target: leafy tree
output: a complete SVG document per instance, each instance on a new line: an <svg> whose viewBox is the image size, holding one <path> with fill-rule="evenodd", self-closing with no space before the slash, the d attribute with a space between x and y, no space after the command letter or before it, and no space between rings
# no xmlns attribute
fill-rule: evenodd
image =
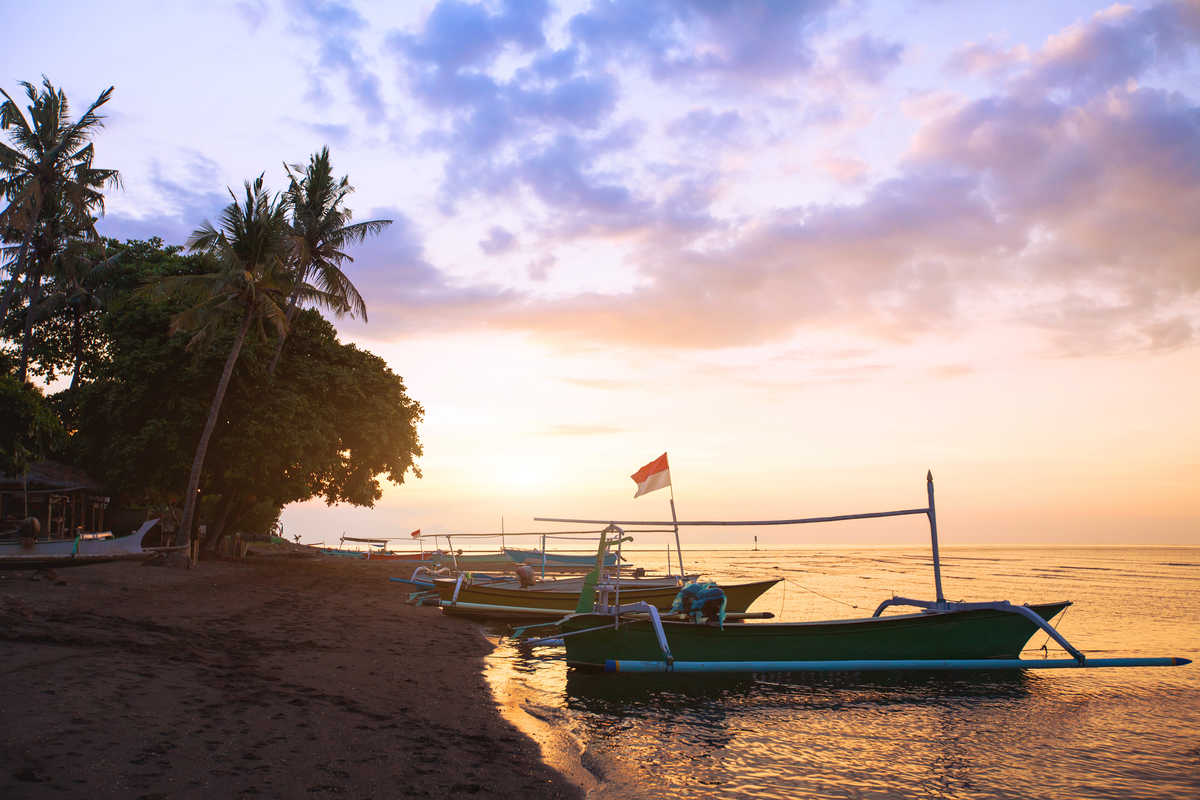
<svg viewBox="0 0 1200 800"><path fill-rule="evenodd" d="M210 347L187 350L188 336L169 334L171 318L188 308L181 299L152 297L143 287L169 277L202 274L213 269L208 256L183 254L178 247L164 247L159 239L121 244L108 240L105 252L108 257L121 254L106 273L102 287L109 297L104 312L96 317L92 340L96 347L85 350L82 370L92 380L53 397L62 418L79 430L71 439L71 459L100 478L116 497L115 505L165 506L179 503L214 386L233 335L227 331L211 339Z"/></svg>
<svg viewBox="0 0 1200 800"><path fill-rule="evenodd" d="M347 176L334 180L328 148L322 148L301 172L300 165L285 166L290 183L284 194L284 204L289 214L293 248L290 266L297 286L311 283L327 293L333 302L332 309L339 316L345 313L367 319L366 303L341 267L344 262L353 260L344 250L348 245L359 242L391 224L392 220L373 220L351 224L352 212L344 206L345 197L353 191ZM269 371L273 375L276 371L286 338L286 333L280 337ZM294 292L288 300L287 321L291 322L297 309L298 295Z"/></svg>
<svg viewBox="0 0 1200 800"><path fill-rule="evenodd" d="M17 292L23 275L25 310L18 378L25 381L36 311L41 300L43 278L52 261L71 237L95 237L95 215L104 213L104 187L120 185L118 171L93 167L94 147L89 140L103 119L96 111L111 98L113 86L101 93L78 120L71 121L67 96L43 77L42 92L26 81L22 83L30 102L28 119L8 93L0 89L6 101L0 107L0 129L7 130L13 147L0 143L0 194L9 203L0 214L0 238L10 245L6 250L8 277L0 302L0 320L5 320L18 298Z"/></svg>
<svg viewBox="0 0 1200 800"><path fill-rule="evenodd" d="M8 374L1 374L0 379L0 407L5 410L0 416L0 474L17 475L23 473L28 464L48 457L65 443L66 434L57 416L40 391Z"/></svg>
<svg viewBox="0 0 1200 800"><path fill-rule="evenodd" d="M407 396L403 381L378 357L338 341L332 325L313 310L298 312L289 331L289 353L269 391L261 391L269 379L265 369L269 349L258 345L250 351L226 400L226 434L213 443L205 479L205 495L216 498L210 510L210 547L229 529L262 530L286 504L321 496L328 502L371 506L382 495L381 475L400 485L408 471L420 475L413 460L422 453L416 429L424 410Z"/></svg>
<svg viewBox="0 0 1200 800"><path fill-rule="evenodd" d="M267 376L275 342L247 335L207 452L195 520L206 523L210 548L229 530L267 531L285 504L322 496L329 503L371 504L381 496L383 477L401 484L408 472L420 475L413 460L422 453L417 428L424 410L406 394L404 383L379 358L338 340L332 325L311 309L297 312L289 331L289 351L273 384ZM93 377L76 391L78 432L71 439L71 456L89 471L104 477L117 506L178 504L197 440L210 409L207 399L221 374L236 332L228 327L214 331L206 346L186 351L187 336L167 334L171 318L186 308L180 298L129 290L143 280L209 272L212 264L206 256L185 256L158 243L130 242L104 281L114 295L101 319L104 352L86 355L85 372Z"/></svg>

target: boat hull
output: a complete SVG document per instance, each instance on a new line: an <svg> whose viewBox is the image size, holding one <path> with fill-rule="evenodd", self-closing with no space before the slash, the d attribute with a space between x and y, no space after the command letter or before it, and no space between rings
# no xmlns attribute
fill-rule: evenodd
<svg viewBox="0 0 1200 800"><path fill-rule="evenodd" d="M367 560L376 560L397 561L416 562L420 564L432 564L433 562L431 554L424 553L372 552L368 551L366 556Z"/></svg>
<svg viewBox="0 0 1200 800"><path fill-rule="evenodd" d="M465 584L460 587L456 599L454 593L457 581L453 579L436 579L435 583L442 606L448 613L480 617L505 618L507 609L513 609L513 615L525 619L536 618L555 619L575 611L580 599L580 590L564 591L506 586L472 585ZM670 608L680 588L677 584L660 584L639 588L627 588L623 585L619 596L622 604L644 601L664 611ZM730 612L744 612L759 597L780 580L773 579L741 584L720 584L726 595L726 610ZM471 607L458 608L455 603L470 603Z"/></svg>
<svg viewBox="0 0 1200 800"><path fill-rule="evenodd" d="M367 555L366 551L356 550L348 550L336 548L320 548L320 554L341 558L360 559L366 559Z"/></svg>
<svg viewBox="0 0 1200 800"><path fill-rule="evenodd" d="M154 551L143 550L142 545L143 538L158 520L151 520L134 533L121 537L89 539L68 539L35 541L31 546L25 547L18 541L0 541L0 569L36 569L69 567L123 560L140 560L155 555Z"/></svg>
<svg viewBox="0 0 1200 800"><path fill-rule="evenodd" d="M595 566L596 560L596 555L575 555L546 553L536 550L524 550L516 548L504 548L504 552L507 557L517 564L526 564L536 567L543 565L550 567L565 567L589 569ZM615 566L618 560L615 553L606 553L604 557L604 566L611 567Z"/></svg>
<svg viewBox="0 0 1200 800"><path fill-rule="evenodd" d="M1014 659L1038 629L1031 620L1015 613L986 609L975 609L885 616L847 620L798 623L754 623L717 625L662 622L673 660L684 662L792 662L890 660ZM575 666L602 669L608 661L664 661L664 656L648 619L625 622L613 629L610 615L577 615L562 624L567 663ZM1070 604L1063 602L1030 606L1042 619L1050 620Z"/></svg>
<svg viewBox="0 0 1200 800"><path fill-rule="evenodd" d="M516 565L504 553L464 553L453 555L446 553L440 553L431 557L437 568L456 569L461 572L511 572Z"/></svg>

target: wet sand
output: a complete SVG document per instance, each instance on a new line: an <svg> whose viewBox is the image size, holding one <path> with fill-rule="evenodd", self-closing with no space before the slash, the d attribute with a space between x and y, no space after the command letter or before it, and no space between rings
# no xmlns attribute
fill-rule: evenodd
<svg viewBox="0 0 1200 800"><path fill-rule="evenodd" d="M192 570L121 563L58 570L62 584L22 572L0 572L0 798L86 796L90 798L291 797L324 798L465 797L578 798L583 792L541 761L539 747L502 718L481 671L490 646L473 624L401 603L409 588L386 580L402 571L393 563L251 556L246 562L204 562Z"/></svg>

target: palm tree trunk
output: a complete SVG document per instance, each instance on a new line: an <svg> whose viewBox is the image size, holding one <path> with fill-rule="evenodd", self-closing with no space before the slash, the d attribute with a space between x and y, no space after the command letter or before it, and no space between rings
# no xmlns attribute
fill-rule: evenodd
<svg viewBox="0 0 1200 800"><path fill-rule="evenodd" d="M73 371L71 383L69 388L72 392L76 389L80 375L82 363L82 314L77 306L72 309L73 313L72 334L72 347L74 359Z"/></svg>
<svg viewBox="0 0 1200 800"><path fill-rule="evenodd" d="M268 377L273 377L279 362L285 342L297 309L297 304L296 295L294 292L289 298L289 302L286 314L286 324L284 330L281 334L277 346L276 350L268 370Z"/></svg>
<svg viewBox="0 0 1200 800"><path fill-rule="evenodd" d="M209 414L195 453L185 495L185 503L181 522L176 534L175 545L190 545L192 527L198 502L198 491L208 444L215 427L228 385L253 318L249 306L245 312L244 320L228 356L210 408ZM192 562L189 548L189 567Z"/></svg>
<svg viewBox="0 0 1200 800"><path fill-rule="evenodd" d="M32 284L26 293L29 300L29 306L26 312L22 340L22 345L19 363L18 376L19 381L25 383L27 376L27 370L32 340L32 329L37 305L41 299L42 281L42 272L39 264L30 272L27 282Z"/></svg>

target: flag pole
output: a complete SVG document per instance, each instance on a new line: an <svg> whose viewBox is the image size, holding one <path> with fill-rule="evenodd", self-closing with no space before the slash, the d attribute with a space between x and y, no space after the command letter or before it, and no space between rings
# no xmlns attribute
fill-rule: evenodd
<svg viewBox="0 0 1200 800"><path fill-rule="evenodd" d="M670 485L670 505L678 558L680 571L680 580L684 579L684 571L681 548L680 546L679 529L676 513L673 491L673 485Z"/></svg>

